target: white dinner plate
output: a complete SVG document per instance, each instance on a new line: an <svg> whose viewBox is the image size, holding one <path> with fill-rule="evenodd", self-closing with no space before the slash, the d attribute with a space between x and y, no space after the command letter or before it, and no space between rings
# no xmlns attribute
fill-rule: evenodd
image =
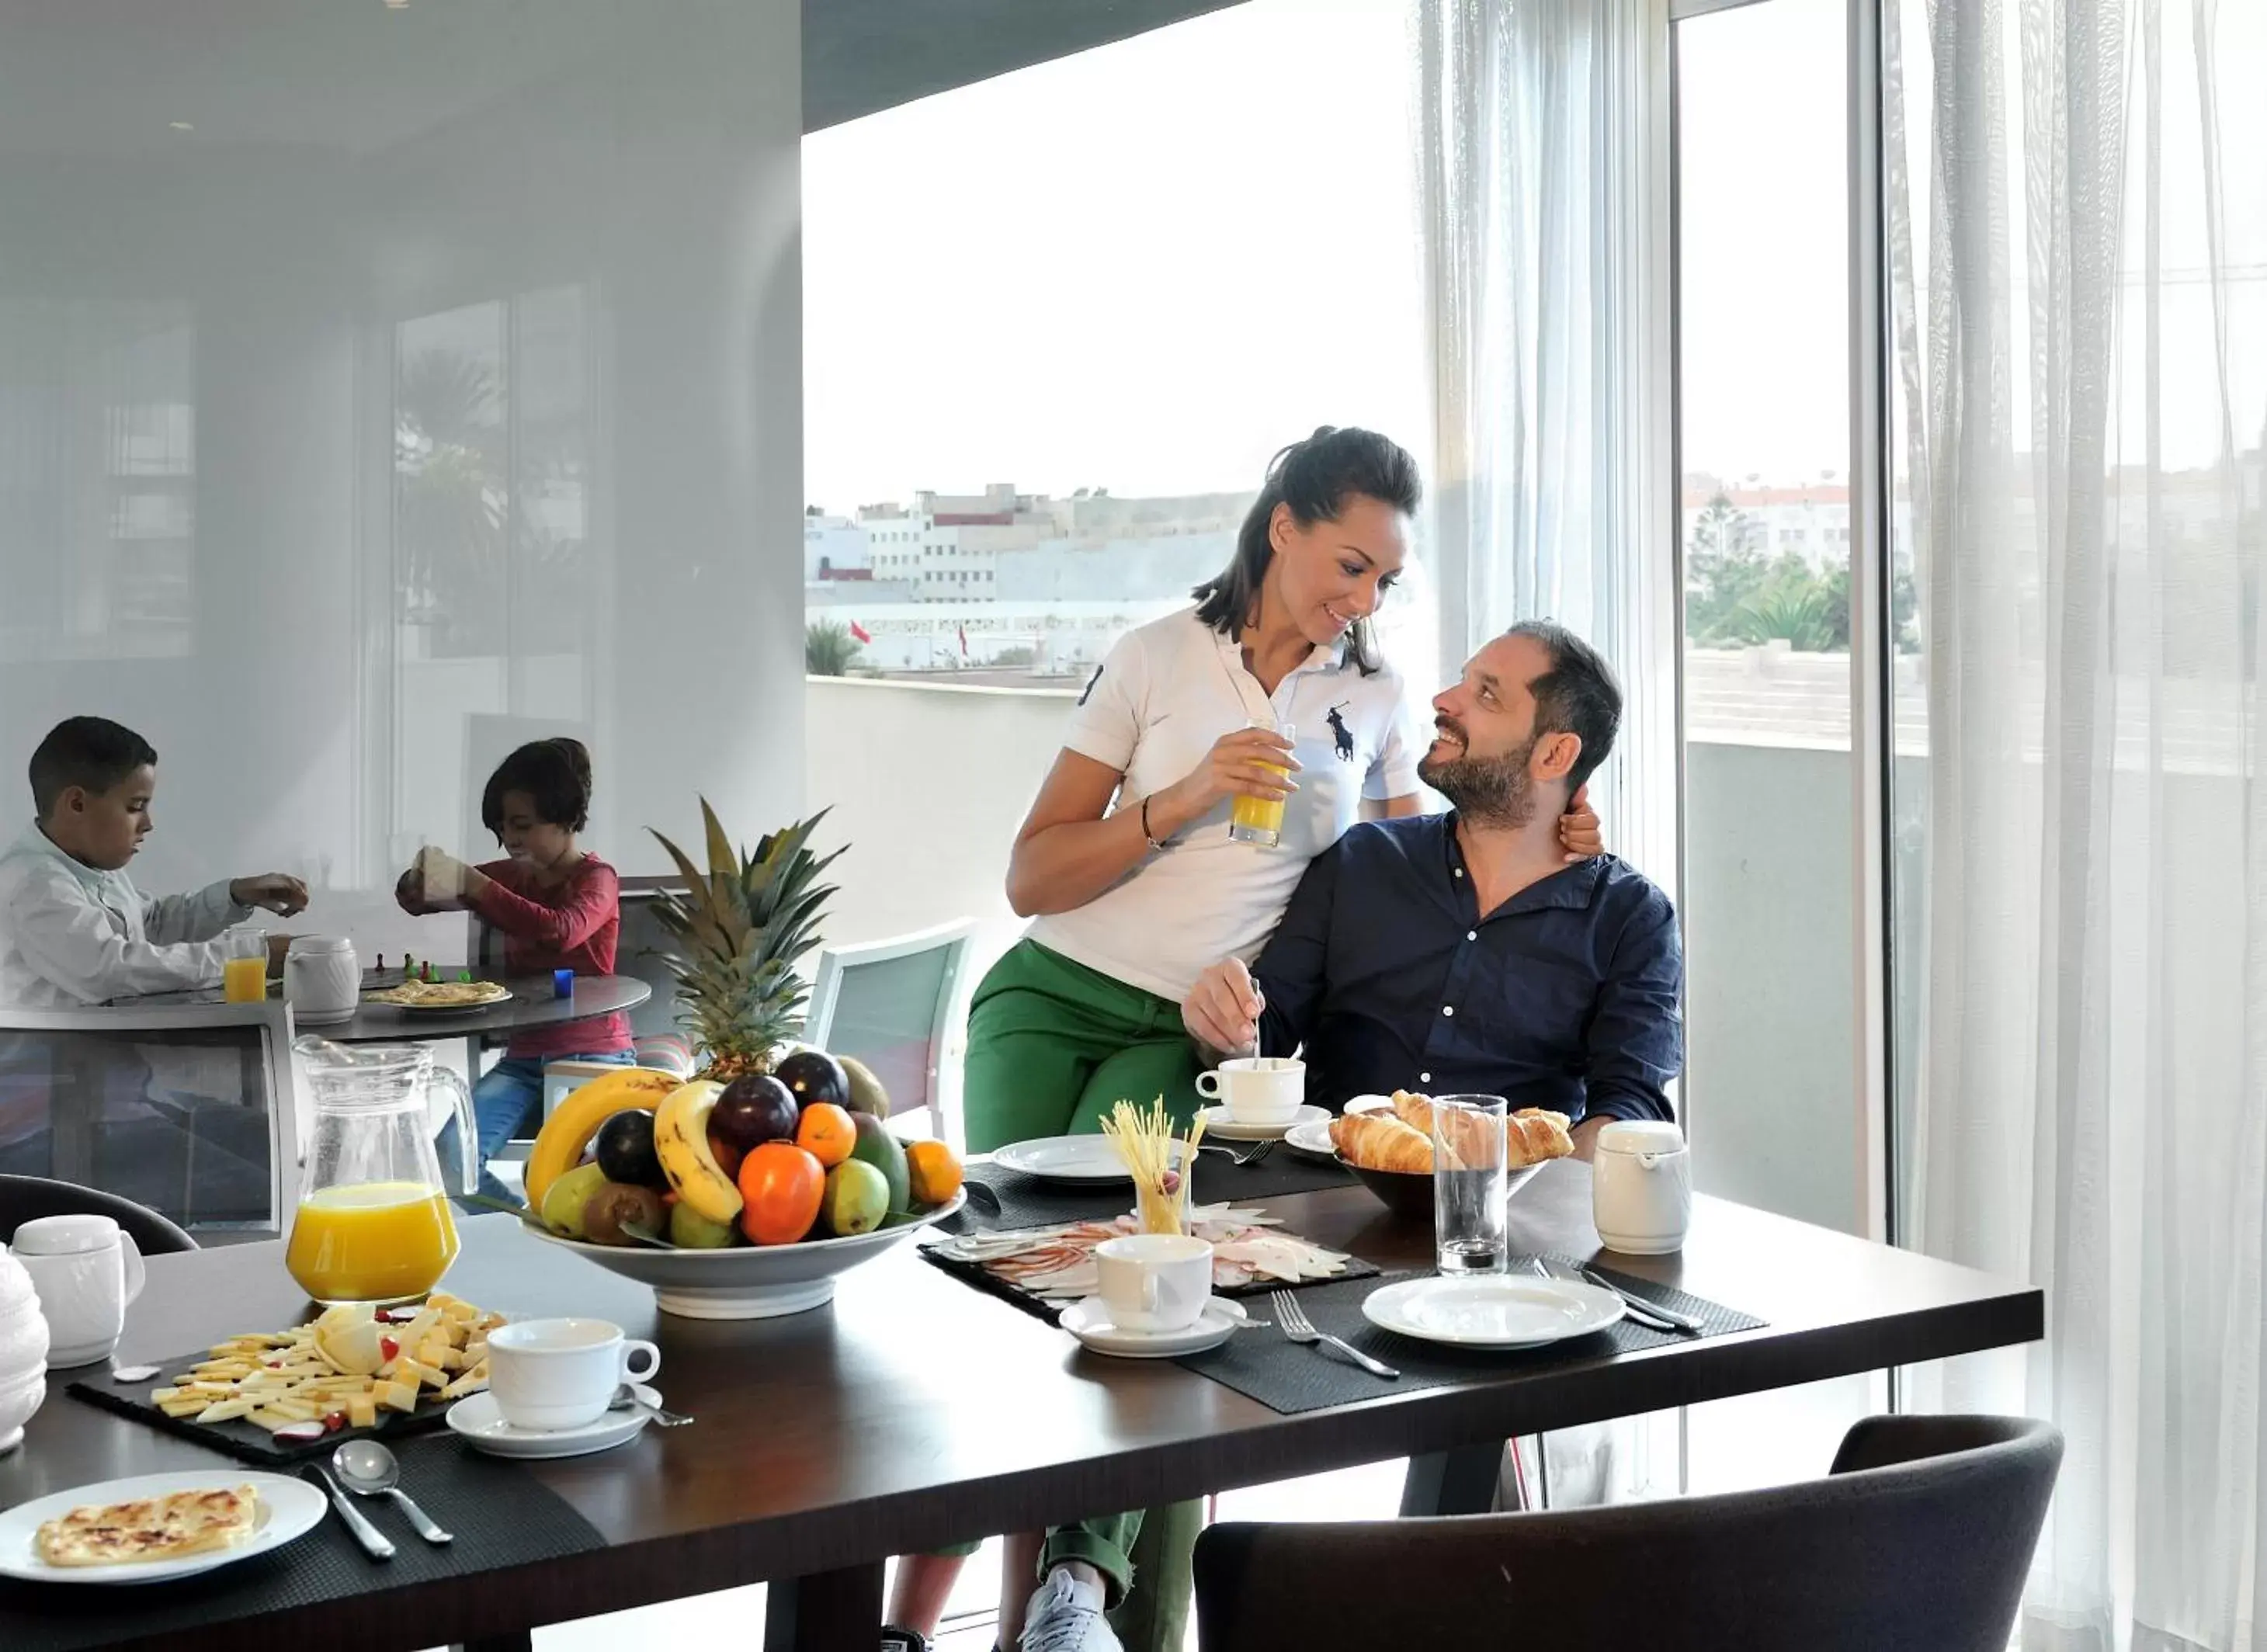
<svg viewBox="0 0 2267 1652"><path fill-rule="evenodd" d="M1515 1274L1428 1277L1390 1285L1371 1293L1363 1302L1364 1316L1384 1330L1419 1340L1471 1347L1511 1349L1536 1347L1605 1329L1623 1318L1625 1306L1617 1295L1586 1283Z"/></svg>
<svg viewBox="0 0 2267 1652"><path fill-rule="evenodd" d="M328 1506L322 1492L296 1477L217 1465L207 1470L141 1475L83 1486L24 1502L0 1513L0 1575L26 1580L91 1585L146 1584L197 1575L280 1548L320 1524ZM253 1534L236 1547L174 1559L94 1567L55 1567L40 1560L34 1544L39 1525L84 1506L104 1506L178 1492L228 1488L248 1484L255 1487L260 1499Z"/></svg>
<svg viewBox="0 0 2267 1652"><path fill-rule="evenodd" d="M1167 1332L1136 1331L1119 1328L1111 1322L1108 1307L1100 1296L1090 1296L1061 1310L1058 1322L1090 1351L1118 1357L1163 1359L1178 1357L1218 1347L1250 1322L1243 1308L1234 1300L1215 1295L1209 1298L1197 1323L1190 1327Z"/></svg>
<svg viewBox="0 0 2267 1652"><path fill-rule="evenodd" d="M1283 1135L1285 1144L1295 1150L1325 1159L1335 1158L1335 1149L1330 1136L1331 1117L1326 1113L1321 1119L1295 1123Z"/></svg>
<svg viewBox="0 0 2267 1652"><path fill-rule="evenodd" d="M1083 1184L1130 1183L1132 1179L1110 1138L1097 1134L1031 1139L1003 1146L994 1152L994 1162L1009 1170L1052 1180ZM1172 1144L1172 1164L1178 1169L1186 1149L1178 1141Z"/></svg>
<svg viewBox="0 0 2267 1652"><path fill-rule="evenodd" d="M497 1457L530 1459L568 1457L610 1450L635 1437L651 1419L641 1409L602 1413L598 1420L575 1428L550 1430L521 1428L503 1421L492 1393L481 1391L457 1401L445 1415L448 1427L474 1448ZM649 1403L660 1404L657 1392L642 1384L633 1390Z"/></svg>
<svg viewBox="0 0 2267 1652"><path fill-rule="evenodd" d="M1302 1105L1285 1121L1269 1124L1239 1122L1231 1117L1225 1105L1217 1105L1199 1110L1206 1135L1236 1141L1258 1141L1287 1139L1288 1131L1300 1126L1318 1124L1326 1128L1331 1115L1326 1109L1313 1105Z"/></svg>

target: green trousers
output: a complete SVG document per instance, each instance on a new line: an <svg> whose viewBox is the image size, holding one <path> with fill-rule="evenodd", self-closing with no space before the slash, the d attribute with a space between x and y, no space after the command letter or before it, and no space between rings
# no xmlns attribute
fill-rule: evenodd
<svg viewBox="0 0 2267 1652"><path fill-rule="evenodd" d="M1032 1137L1095 1132L1119 1099L1144 1105L1161 1096L1177 1123L1185 1124L1202 1102L1193 1087L1200 1062L1174 1002L1097 972L1026 939L1007 952L980 982L972 999L963 1096L968 1149L979 1153ZM1178 1652L1185 1641L1192 1595L1192 1559L1204 1505L1193 1501L1149 1511L1097 1516L1048 1531L1038 1576L1065 1560L1091 1563L1106 1581L1111 1623L1128 1652Z"/></svg>
<svg viewBox="0 0 2267 1652"><path fill-rule="evenodd" d="M1193 1088L1200 1064L1176 1003L1072 961L1029 940L1019 942L989 971L972 997L963 1094L968 1150L983 1153L1025 1139L1096 1131L1119 1099L1144 1106L1161 1095L1176 1121L1184 1124L1203 1103Z"/></svg>

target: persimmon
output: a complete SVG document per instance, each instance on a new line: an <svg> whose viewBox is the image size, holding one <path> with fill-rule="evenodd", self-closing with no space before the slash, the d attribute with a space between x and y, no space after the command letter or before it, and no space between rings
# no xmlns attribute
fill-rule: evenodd
<svg viewBox="0 0 2267 1652"><path fill-rule="evenodd" d="M816 1223L825 1190L825 1171L814 1154L789 1142L776 1141L763 1143L748 1153L738 1170L737 1185L745 1202L740 1220L743 1233L757 1245L784 1245L802 1240Z"/></svg>

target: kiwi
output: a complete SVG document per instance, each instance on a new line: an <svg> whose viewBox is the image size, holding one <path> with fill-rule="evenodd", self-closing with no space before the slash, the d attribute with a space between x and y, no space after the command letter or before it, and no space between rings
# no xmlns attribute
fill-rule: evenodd
<svg viewBox="0 0 2267 1652"><path fill-rule="evenodd" d="M624 1231L625 1224L635 1224L650 1232L658 1232L664 1219L664 1208L659 1195L650 1188L623 1183L605 1182L592 1193L583 1208L583 1219L585 1237L590 1242L607 1245L624 1245L635 1243Z"/></svg>

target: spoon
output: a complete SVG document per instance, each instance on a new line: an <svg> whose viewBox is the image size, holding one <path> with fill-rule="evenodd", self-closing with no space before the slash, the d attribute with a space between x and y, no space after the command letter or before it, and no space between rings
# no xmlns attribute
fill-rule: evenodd
<svg viewBox="0 0 2267 1652"><path fill-rule="evenodd" d="M663 1427L678 1427L690 1424L695 1421L692 1416L678 1413L645 1400L638 1395L632 1384L625 1384L618 1387L608 1406L609 1412L642 1411L654 1421Z"/></svg>
<svg viewBox="0 0 2267 1652"><path fill-rule="evenodd" d="M436 1545L452 1542L452 1535L435 1523L398 1485L399 1467L397 1457L385 1446L373 1440L361 1439L342 1443L333 1454L332 1465L341 1481L356 1494L367 1497L389 1496L400 1507L422 1538Z"/></svg>

